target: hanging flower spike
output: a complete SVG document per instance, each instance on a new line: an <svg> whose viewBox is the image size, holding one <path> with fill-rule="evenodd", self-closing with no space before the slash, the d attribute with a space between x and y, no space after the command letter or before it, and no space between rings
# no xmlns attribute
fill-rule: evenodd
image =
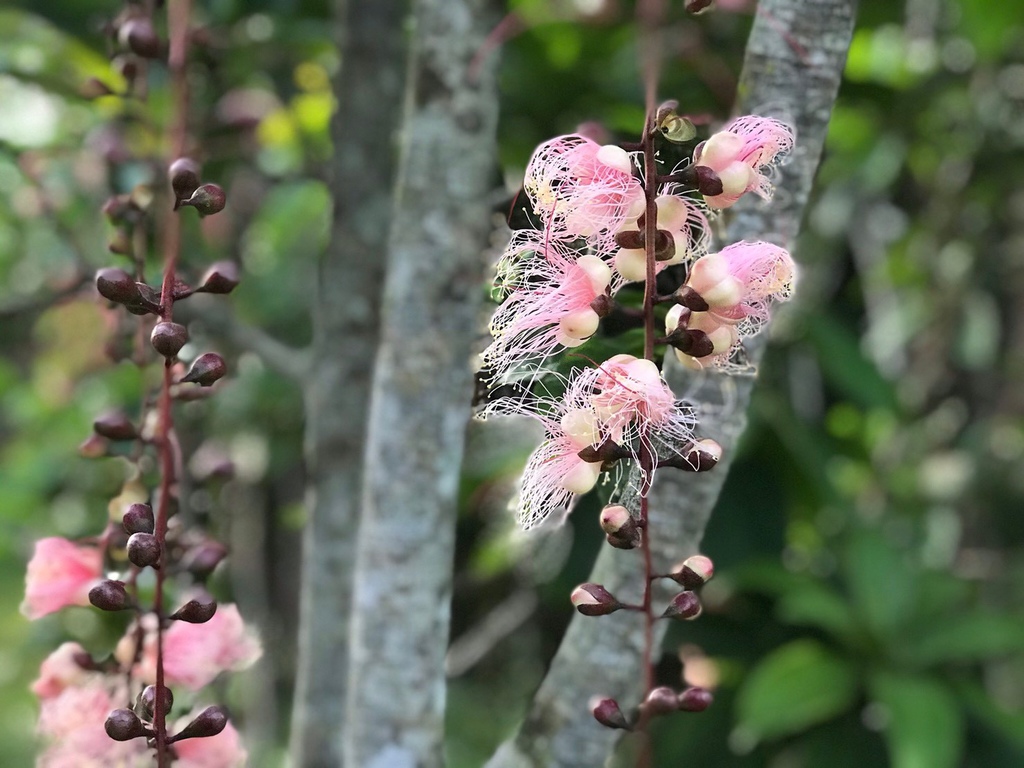
<svg viewBox="0 0 1024 768"><path fill-rule="evenodd" d="M635 218L643 212L644 194L641 184L633 174L633 165L628 152L614 145L601 145L580 135L573 134L555 138L539 146L531 158L525 171L524 188L533 204L534 210L551 236L565 240L584 238L593 246L603 249L611 246L611 235L627 218Z"/></svg>
<svg viewBox="0 0 1024 768"><path fill-rule="evenodd" d="M729 123L722 131L715 134L696 148L694 154L694 164L707 166L717 173L723 184L723 193L713 196L705 196L705 201L710 207L719 209L730 207L746 192L753 192L766 199L770 198L773 191L772 185L761 169L773 163L777 156L792 148L794 141L793 131L790 127L774 119L754 116L743 116Z"/></svg>
<svg viewBox="0 0 1024 768"><path fill-rule="evenodd" d="M760 242L741 242L728 246L718 253L707 255L695 261L686 284L709 306L706 312L693 312L681 306L674 306L666 316L666 333L670 334L681 327L704 332L713 344L713 352L697 360L676 350L677 357L688 366L725 363L741 339L756 333L769 317L772 302L788 300L795 276L795 266L788 252L778 245Z"/></svg>
<svg viewBox="0 0 1024 768"><path fill-rule="evenodd" d="M661 195L656 199L657 211L657 229L668 231L673 239L675 251L671 258L656 262L656 274L671 265L691 261L706 253L710 238L709 226L706 216L694 203L676 195ZM619 247L614 256L615 269L627 282L638 282L646 280L646 252L644 248L633 248ZM631 221L622 231L639 231L636 223Z"/></svg>
<svg viewBox="0 0 1024 768"><path fill-rule="evenodd" d="M33 556L27 567L26 578L26 595L21 607L22 614L33 620L68 606L76 605L89 606L88 594L91 587L102 578L102 553L97 546L79 545L61 537L48 537L36 542Z"/></svg>
<svg viewBox="0 0 1024 768"><path fill-rule="evenodd" d="M526 231L514 236L498 266L498 288L508 296L493 317L489 328L495 340L483 353L483 362L497 381L529 365L538 365L560 347L577 347L597 331L599 316L592 305L595 299L618 287L619 283L613 284L612 270L600 257L590 254L582 255L558 242L542 242L543 233Z"/></svg>
<svg viewBox="0 0 1024 768"><path fill-rule="evenodd" d="M626 448L637 458L641 443L652 448L651 437L656 434L659 439L674 443L685 442L694 439L693 430L696 424L692 410L677 401L654 361L621 354L609 359L596 369L588 369L575 379L569 396L589 399L597 418L603 436Z"/></svg>

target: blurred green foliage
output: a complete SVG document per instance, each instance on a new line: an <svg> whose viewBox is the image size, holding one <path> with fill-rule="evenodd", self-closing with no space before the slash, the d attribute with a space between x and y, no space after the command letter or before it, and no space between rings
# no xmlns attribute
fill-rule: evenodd
<svg viewBox="0 0 1024 768"><path fill-rule="evenodd" d="M1024 763L1024 196L1024 23L1015 4L993 0L865 0L798 257L803 269L799 301L781 313L745 440L706 536L705 550L719 566L701 620L671 631L661 678L717 683L716 704L707 713L658 722L658 765L925 768L1010 766ZM128 362L109 362L110 338L128 341L83 281L108 262L109 227L97 211L106 195L155 179L148 163L110 164L119 147L145 158L159 151L159 135L119 116L126 107L115 97L83 100L77 90L88 76L119 87L108 71L101 29L109 2L14 3L0 13L0 496L0 668L0 731L7 765L31 764L34 704L26 689L44 655L69 636L100 652L112 633L91 611L74 609L30 624L17 612L25 562L39 536L94 534L125 479L119 461L88 462L74 453L98 410L138 402L151 383ZM182 409L185 455L201 450L229 455L239 467L238 479L190 498L191 507L231 541L237 560L215 585L261 625L268 652L260 667L231 685L258 766L281 765L293 675L299 527L302 523L301 392L236 342L229 323L256 326L297 347L310 338L307 296L331 208L322 168L328 156L329 78L340 64L326 33L327 2L216 0L198 11L213 40L193 96L202 112L208 175L226 185L232 205L224 219L189 225L185 272L194 275L215 258L238 258L247 276L230 300L232 321L196 310L191 329L197 347L223 349L233 361L231 380L218 397ZM531 445L529 433L474 424L463 489L454 616L449 756L452 766L477 767L514 724L569 619L568 592L585 577L602 538L594 521L597 500L584 501L564 529L541 539L516 535L504 505ZM502 45L500 163L511 188L536 143L592 120L624 139L637 134L643 118L630 4L517 1L522 29ZM679 100L700 127L728 116L752 5L732 0L715 13L688 20L674 3L661 94ZM481 632L485 617L524 595L537 595L536 608L498 633ZM149 103L155 121L163 120L167 97L156 70ZM480 637L484 652L470 659L459 640Z"/></svg>

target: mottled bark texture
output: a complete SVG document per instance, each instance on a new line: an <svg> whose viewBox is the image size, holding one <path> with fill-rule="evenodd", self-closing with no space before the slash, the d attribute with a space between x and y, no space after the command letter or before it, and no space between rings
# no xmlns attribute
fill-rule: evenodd
<svg viewBox="0 0 1024 768"><path fill-rule="evenodd" d="M495 160L497 101L492 65L471 73L470 66L495 18L489 11L490 0L416 0L398 186L392 215L380 339L375 362L353 598L349 654L349 701L344 750L345 765L362 768L407 768L442 765L445 697L445 653L448 639L458 481L472 387L471 357L478 332L477 318L485 291L485 246L490 225L486 199L497 178Z"/></svg>
<svg viewBox="0 0 1024 768"><path fill-rule="evenodd" d="M793 247L816 171L852 33L857 0L762 0L749 40L739 90L738 112L777 116L797 128L797 149L776 176L777 198L768 206L747 199L738 204L728 224L728 240L763 239ZM586 705L593 693L619 698L624 707L636 704L641 678L642 617L617 614L599 619L576 616L518 732L500 747L487 768L556 767L592 768L604 764L622 732L609 730L595 723ZM693 375L671 366L668 378L675 392L684 393L701 407L701 433L722 443L726 457L714 471L699 476L662 469L652 491L650 514L655 572L662 572L672 563L698 551L705 526L725 480L736 444L744 428L754 376L727 376L711 372ZM644 581L640 558L607 547L603 549L588 580L601 583L622 599L635 598ZM751 361L757 363L763 352L763 334L747 345Z"/></svg>
<svg viewBox="0 0 1024 768"><path fill-rule="evenodd" d="M310 292L314 331L311 367L304 381L310 521L305 529L296 691L292 720L291 759L296 768L341 766L352 572L373 359L379 338L380 303L397 153L394 143L401 111L406 64L407 0L339 0L333 24L343 65L333 84L338 106L331 127L334 152L331 174L334 214L331 241L319 264L317 283Z"/></svg>

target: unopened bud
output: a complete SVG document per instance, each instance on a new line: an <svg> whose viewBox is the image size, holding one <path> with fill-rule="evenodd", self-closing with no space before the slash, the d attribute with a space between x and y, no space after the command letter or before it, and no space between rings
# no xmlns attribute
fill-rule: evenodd
<svg viewBox="0 0 1024 768"><path fill-rule="evenodd" d="M225 375L226 371L226 364L222 357L215 353L204 353L195 360L186 375L179 380L184 383L196 383L203 387L209 387Z"/></svg>
<svg viewBox="0 0 1024 768"><path fill-rule="evenodd" d="M702 586L714 576L714 565L710 558L702 555L695 555L688 558L676 567L670 577L686 590L694 590Z"/></svg>
<svg viewBox="0 0 1024 768"><path fill-rule="evenodd" d="M216 184L205 184L198 187L190 197L180 204L195 207L201 216L216 214L225 208L226 197L222 188Z"/></svg>
<svg viewBox="0 0 1024 768"><path fill-rule="evenodd" d="M214 294L229 294L239 283L239 276L238 267L233 261L219 261L209 267L201 279L197 292L204 292Z"/></svg>
<svg viewBox="0 0 1024 768"><path fill-rule="evenodd" d="M707 709L713 701L713 696L711 692L706 689L699 687L691 687L680 693L678 697L678 707L681 711L692 712L701 712Z"/></svg>
<svg viewBox="0 0 1024 768"><path fill-rule="evenodd" d="M632 730L632 727L621 710L618 704L614 699L595 697L590 701L590 709L595 719L601 724L609 728L615 729Z"/></svg>
<svg viewBox="0 0 1024 768"><path fill-rule="evenodd" d="M656 231L655 246L655 257L656 261L668 261L675 257L676 251L673 234L666 230L659 229Z"/></svg>
<svg viewBox="0 0 1024 768"><path fill-rule="evenodd" d="M226 709L221 706L209 706L197 716L181 731L168 739L170 743L192 738L212 737L222 732L228 723L228 715Z"/></svg>
<svg viewBox="0 0 1024 768"><path fill-rule="evenodd" d="M154 515L151 505L144 503L133 503L129 505L122 518L122 524L125 532L129 534L141 533L152 534L155 526Z"/></svg>
<svg viewBox="0 0 1024 768"><path fill-rule="evenodd" d="M155 324L151 336L151 344L158 353L167 358L175 357L188 340L188 332L184 325L167 321Z"/></svg>
<svg viewBox="0 0 1024 768"><path fill-rule="evenodd" d="M665 340L668 344L683 353L695 358L705 357L714 353L714 342L704 331L679 327L667 336Z"/></svg>
<svg viewBox="0 0 1024 768"><path fill-rule="evenodd" d="M625 507L621 505L608 505L602 511L600 517L600 526L605 533L608 543L619 549L634 549L640 544L641 536L640 529L636 521Z"/></svg>
<svg viewBox="0 0 1024 768"><path fill-rule="evenodd" d="M683 620L690 620L695 619L702 613L702 607L698 596L693 592L688 590L679 593L673 599L662 614L662 618L673 618Z"/></svg>
<svg viewBox="0 0 1024 768"><path fill-rule="evenodd" d="M718 174L712 168L702 165L693 166L693 171L695 179L694 182L698 190L702 195L711 196L719 195L723 193L723 184Z"/></svg>
<svg viewBox="0 0 1024 768"><path fill-rule="evenodd" d="M586 616L600 616L612 613L620 609L622 605L616 598L601 585L590 583L584 583L574 589L570 597L572 603L578 612Z"/></svg>
<svg viewBox="0 0 1024 768"><path fill-rule="evenodd" d="M90 603L101 610L108 611L119 611L131 607L131 601L123 582L114 580L105 580L91 588L88 595Z"/></svg>
<svg viewBox="0 0 1024 768"><path fill-rule="evenodd" d="M685 454L684 459L696 472L708 471L716 466L721 459L723 450L720 444L711 439L706 438L696 442Z"/></svg>
<svg viewBox="0 0 1024 768"><path fill-rule="evenodd" d="M604 318L610 313L615 303L608 294L603 293L596 296L589 306L599 318Z"/></svg>
<svg viewBox="0 0 1024 768"><path fill-rule="evenodd" d="M614 237L616 244L621 248L632 250L639 250L644 248L644 233L640 230L623 230L616 233Z"/></svg>
<svg viewBox="0 0 1024 768"><path fill-rule="evenodd" d="M227 555L227 548L219 542L213 540L209 540L194 547L185 554L181 565L195 577L200 580L207 578Z"/></svg>
<svg viewBox="0 0 1024 768"><path fill-rule="evenodd" d="M108 241L108 250L112 253L119 255L130 256L133 251L131 237L125 229L119 227L114 232Z"/></svg>
<svg viewBox="0 0 1024 768"><path fill-rule="evenodd" d="M695 312L705 312L709 310L709 305L698 292L688 285L683 285L672 294L672 299L678 304Z"/></svg>
<svg viewBox="0 0 1024 768"><path fill-rule="evenodd" d="M138 435L138 431L134 425L123 412L115 410L104 413L94 420L93 427L95 433L110 440L118 441L135 439Z"/></svg>
<svg viewBox="0 0 1024 768"><path fill-rule="evenodd" d="M120 27L118 31L118 39L121 45L129 49L135 54L144 58L158 58L161 51L161 43L149 19L140 17L127 20Z"/></svg>
<svg viewBox="0 0 1024 768"><path fill-rule="evenodd" d="M115 303L126 304L137 302L141 296L138 286L132 276L122 269L114 267L109 267L98 270L95 280L97 289L101 296Z"/></svg>
<svg viewBox="0 0 1024 768"><path fill-rule="evenodd" d="M653 716L663 715L672 712L677 711L679 707L678 694L672 688L665 686L660 686L651 690L641 705L641 709L647 714Z"/></svg>
<svg viewBox="0 0 1024 768"><path fill-rule="evenodd" d="M141 712L142 716L149 720L154 720L158 706L157 686L153 685L148 685L142 691L139 696L137 707ZM164 716L170 712L173 706L173 694L170 688L165 686L161 689L163 694L160 698L162 702L159 708Z"/></svg>
<svg viewBox="0 0 1024 768"><path fill-rule="evenodd" d="M187 602L170 616L171 620L178 620L193 624L201 624L207 622L215 615L217 608L217 603L210 595L203 595Z"/></svg>
<svg viewBox="0 0 1024 768"><path fill-rule="evenodd" d="M128 741L135 738L148 735L149 731L134 712L128 709L115 709L108 714L104 724L105 731L110 738L116 741Z"/></svg>
<svg viewBox="0 0 1024 768"><path fill-rule="evenodd" d="M160 558L161 548L156 536L150 533L139 532L131 535L127 543L127 552L128 558L135 566L142 567L156 566Z"/></svg>
<svg viewBox="0 0 1024 768"><path fill-rule="evenodd" d="M181 157L172 162L168 169L168 175L175 197L175 210L179 207L182 202L189 199L200 185L199 166L193 159L186 157Z"/></svg>
<svg viewBox="0 0 1024 768"><path fill-rule="evenodd" d="M78 454L84 458L99 458L108 455L109 447L107 439L97 434L93 434L88 437L78 446Z"/></svg>

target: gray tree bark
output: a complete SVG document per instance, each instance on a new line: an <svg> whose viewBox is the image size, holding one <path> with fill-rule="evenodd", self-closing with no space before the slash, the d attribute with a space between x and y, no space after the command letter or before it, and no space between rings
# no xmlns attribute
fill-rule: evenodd
<svg viewBox="0 0 1024 768"><path fill-rule="evenodd" d="M304 382L309 508L312 516L305 528L296 689L290 747L292 764L298 768L336 768L341 762L345 715L348 634L352 575L372 366L379 335L380 300L397 153L393 141L401 108L405 70L406 0L337 0L334 25L343 65L333 84L338 107L330 128L335 151L331 171L334 217L331 242L319 264L317 284L311 292L314 335L310 368Z"/></svg>
<svg viewBox="0 0 1024 768"><path fill-rule="evenodd" d="M793 248L821 153L853 30L856 0L762 0L748 43L740 84L738 112L780 117L797 128L797 148L775 178L778 194L769 206L746 200L737 206L728 228L729 240L754 239L770 240ZM487 763L488 768L590 768L604 764L622 733L601 727L592 717L586 702L594 694L612 696L625 707L635 704L640 691L642 649L642 616L616 614L598 619L575 616L521 726ZM729 376L710 371L695 375L671 365L667 374L674 391L687 394L701 408L701 433L722 443L725 458L713 472L697 475L661 470L652 491L650 507L651 538L655 572L663 572L675 562L698 551L706 524L724 483L737 442L744 429L754 376ZM599 555L589 581L601 583L620 599L636 602L644 577L640 559L606 546ZM764 334L747 344L750 361L756 364L763 354ZM664 600L671 592L656 596Z"/></svg>
<svg viewBox="0 0 1024 768"><path fill-rule="evenodd" d="M391 225L380 344L375 363L350 632L348 717L344 755L346 764L363 768L406 768L442 765L445 694L444 661L448 635L458 481L472 386L471 354L478 331L478 312L484 295L485 245L490 226L486 199L495 179L495 133L498 107L492 66L471 73L471 62L496 18L489 12L490 0L416 0L413 43L403 128L400 174Z"/></svg>

